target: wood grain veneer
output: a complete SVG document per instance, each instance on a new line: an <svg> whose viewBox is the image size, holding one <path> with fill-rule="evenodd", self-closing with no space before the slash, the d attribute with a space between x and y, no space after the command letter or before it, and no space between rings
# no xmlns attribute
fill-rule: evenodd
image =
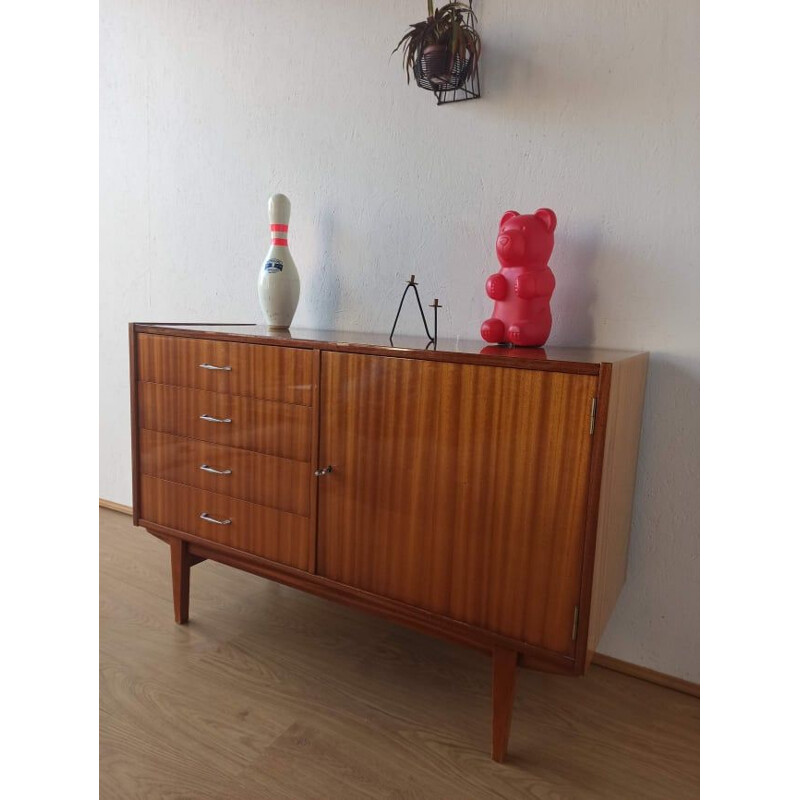
<svg viewBox="0 0 800 800"><path fill-rule="evenodd" d="M308 517L310 513L310 497L308 477L310 471L308 462L295 461L261 454L251 451L143 429L140 433L141 469L143 474L230 496L239 499ZM222 472L230 469L230 474L217 474L200 469L204 465Z"/></svg>
<svg viewBox="0 0 800 800"><path fill-rule="evenodd" d="M279 403L220 393L158 384L139 382L139 423L142 428L255 451L269 455L300 461L309 461L311 455L312 435L311 409L305 406ZM211 422L201 419L201 414L221 419L231 419L230 423Z"/></svg>
<svg viewBox="0 0 800 800"><path fill-rule="evenodd" d="M590 416L596 381L592 376L551 374L338 353L323 353L320 460L334 469L319 482L318 571L327 577L568 655L574 651L572 629L579 592L585 508L580 499L585 496L591 443Z"/></svg>
<svg viewBox="0 0 800 800"><path fill-rule="evenodd" d="M232 548L299 569L307 569L310 543L309 526L307 518L190 487L142 475L141 480L141 517L144 527L151 523L183 531ZM230 524L221 525L201 520L201 513L206 513L218 520L230 519Z"/></svg>
<svg viewBox="0 0 800 800"><path fill-rule="evenodd" d="M139 380L253 397L281 402L310 405L312 390L312 356L310 352L297 349L266 348L255 345L222 341L212 339L180 338L142 334L139 338L137 354ZM202 364L221 369L203 368Z"/></svg>
<svg viewBox="0 0 800 800"><path fill-rule="evenodd" d="M321 353L316 349L313 353L312 366L312 404L314 411L311 424L311 460L312 468L308 470L306 481L308 486L311 500L310 505L310 524L309 528L312 538L312 543L310 547L308 568L310 572L317 572L317 539L316 534L318 522L318 479L314 466L319 464L319 418Z"/></svg>
<svg viewBox="0 0 800 800"><path fill-rule="evenodd" d="M292 329L279 330L256 324L220 325L167 324L163 323L135 323L136 330L140 335L146 333L169 337L212 339L222 341L265 344L271 347L287 347L293 349L312 349L380 355L491 366L502 366L598 375L602 364L613 364L637 354L636 351L589 347L566 347L518 348L490 345L476 340L439 338L435 351L422 337L398 335L391 341L388 334L358 332Z"/></svg>
<svg viewBox="0 0 800 800"><path fill-rule="evenodd" d="M131 329L134 518L172 546L176 620L188 619L189 568L204 558L224 563L494 654L493 759L505 758L516 665L567 674L584 673L623 582L647 356L623 351L507 349L441 341L438 350L354 335L274 333L237 327L134 325ZM218 477L199 471L199 462L233 471ZM201 519L204 512L231 524L217 525ZM231 369L197 371L199 362ZM205 421L202 414L231 422Z"/></svg>

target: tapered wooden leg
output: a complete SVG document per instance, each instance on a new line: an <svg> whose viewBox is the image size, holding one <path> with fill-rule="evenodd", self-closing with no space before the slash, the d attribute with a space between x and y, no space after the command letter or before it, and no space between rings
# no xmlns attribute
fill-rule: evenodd
<svg viewBox="0 0 800 800"><path fill-rule="evenodd" d="M518 653L512 650L497 648L493 650L493 681L492 694L493 708L492 731L492 759L497 762L502 763L506 757L514 701L516 668L518 660Z"/></svg>
<svg viewBox="0 0 800 800"><path fill-rule="evenodd" d="M190 577L190 558L188 550L188 545L185 541L173 538L170 542L174 609L175 621L179 624L185 624L188 620Z"/></svg>

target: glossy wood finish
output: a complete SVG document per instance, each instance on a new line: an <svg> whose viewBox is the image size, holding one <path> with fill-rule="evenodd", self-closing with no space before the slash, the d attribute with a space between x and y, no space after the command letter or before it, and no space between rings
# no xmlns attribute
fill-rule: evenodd
<svg viewBox="0 0 800 800"><path fill-rule="evenodd" d="M500 648L493 650L492 663L492 759L500 763L504 762L506 758L510 733L515 691L516 671L518 660L518 653L514 651Z"/></svg>
<svg viewBox="0 0 800 800"><path fill-rule="evenodd" d="M230 393L231 373L223 370L215 371L200 368L200 364L206 363L222 367L229 366L229 342L210 339L180 338L140 334L137 349L137 374L140 381L193 388L218 392Z"/></svg>
<svg viewBox="0 0 800 800"><path fill-rule="evenodd" d="M312 415L311 444L311 467L308 471L306 480L310 499L310 520L309 531L311 539L309 550L309 571L316 573L317 569L317 542L318 508L318 479L315 472L320 463L319 457L320 385L321 352L316 349L313 353L312 368L312 404L314 411Z"/></svg>
<svg viewBox="0 0 800 800"><path fill-rule="evenodd" d="M254 451L283 458L306 462L310 460L312 441L312 411L309 407L260 400L215 392L139 382L139 423L141 428ZM213 422L201 419L201 414L220 419L232 419L230 423Z"/></svg>
<svg viewBox="0 0 800 800"><path fill-rule="evenodd" d="M561 654L572 655L574 610L578 603L585 510L583 502L588 481L591 400L597 384L593 377L498 369L349 354L323 353L320 462L333 465L333 472L319 480L318 571L329 578L475 625Z"/></svg>
<svg viewBox="0 0 800 800"><path fill-rule="evenodd" d="M627 569L629 536L632 513L632 500L636 477L636 471L648 359L647 354L641 354L615 366L610 377L610 386L603 444L603 459L597 515L595 546L593 557L591 604L586 647L586 668L591 659L613 610L625 580Z"/></svg>
<svg viewBox="0 0 800 800"><path fill-rule="evenodd" d="M580 681L519 669L508 765L502 768L487 758L492 659L339 604L327 602L211 561L192 569L192 607L189 625L176 627L169 612L168 546L132 526L130 517L101 509L99 541L99 793L102 800L366 800L371 797L404 800L642 800L692 800L699 795L699 700L595 666Z"/></svg>
<svg viewBox="0 0 800 800"><path fill-rule="evenodd" d="M191 534L225 546L299 569L307 569L309 561L309 541L308 518L245 502L240 500L143 475L141 479L141 524L146 527L151 523ZM218 520L231 520L230 524L222 525L201 520L203 512Z"/></svg>
<svg viewBox="0 0 800 800"><path fill-rule="evenodd" d="M643 376L646 360L624 351L506 349L440 341L437 351L409 342L386 343L381 337L312 333L300 336L235 327L133 325L131 346L135 465L134 512L149 531L177 549L179 567L211 559L398 621L405 625L495 654L494 756L504 757L513 702L513 675L509 662L565 674L583 673L589 660L589 630L602 631L624 574L620 543L626 540L630 514L618 513L631 501L641 403L636 374ZM191 461L226 456L261 474L250 483L200 484L192 477ZM188 606L188 570L176 569L173 582L179 618ZM193 371L193 361L232 369ZM200 519L202 512L231 523L220 526ZM313 469L331 464L332 470L315 479ZM231 423L200 420L202 413ZM594 436L589 427L596 399ZM623 397L612 402L612 384Z"/></svg>
<svg viewBox="0 0 800 800"><path fill-rule="evenodd" d="M298 349L265 348L257 345L207 339L170 337L140 334L138 346L138 376L141 381L193 388L253 397L280 402L310 405L312 392L312 356L310 352Z"/></svg>
<svg viewBox="0 0 800 800"><path fill-rule="evenodd" d="M183 338L211 338L223 341L250 343L259 342L275 347L327 350L420 359L424 360L537 369L544 371L559 371L577 374L599 374L601 364L613 364L636 355L635 351L594 348L566 348L556 347L534 348L518 348L490 345L478 340L452 339L440 338L435 351L425 338L396 335L392 343L387 334L293 329L289 331L270 329L263 325L181 325L136 323L136 331Z"/></svg>
<svg viewBox="0 0 800 800"><path fill-rule="evenodd" d="M143 429L140 434L141 468L143 474L230 496L235 498L308 517L310 513L310 498L308 476L312 472L308 462L296 461L269 456L238 448L225 446ZM222 473L230 469L230 474L219 474L203 470L203 465Z"/></svg>

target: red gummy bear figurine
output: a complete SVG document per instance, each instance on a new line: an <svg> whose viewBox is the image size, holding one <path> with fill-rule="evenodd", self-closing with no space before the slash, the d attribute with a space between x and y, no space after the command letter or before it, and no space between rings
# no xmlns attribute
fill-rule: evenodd
<svg viewBox="0 0 800 800"><path fill-rule="evenodd" d="M502 269L487 279L486 294L496 302L492 317L482 323L481 332L483 339L491 343L510 343L514 345L539 347L544 345L550 334L552 323L549 302L555 287L555 278L547 263L554 246L554 232L557 222L555 212L544 207L531 215L521 215L514 211L507 211L501 218L495 250Z"/></svg>

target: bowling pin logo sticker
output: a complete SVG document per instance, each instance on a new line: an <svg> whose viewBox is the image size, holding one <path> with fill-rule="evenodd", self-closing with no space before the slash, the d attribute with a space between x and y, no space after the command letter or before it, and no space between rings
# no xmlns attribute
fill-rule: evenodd
<svg viewBox="0 0 800 800"><path fill-rule="evenodd" d="M284 194L273 194L269 200L268 209L270 222L271 244L259 273L258 284L259 301L268 327L276 329L286 329L290 326L298 304L300 287L299 275L288 246L288 235L291 206L289 199Z"/></svg>

